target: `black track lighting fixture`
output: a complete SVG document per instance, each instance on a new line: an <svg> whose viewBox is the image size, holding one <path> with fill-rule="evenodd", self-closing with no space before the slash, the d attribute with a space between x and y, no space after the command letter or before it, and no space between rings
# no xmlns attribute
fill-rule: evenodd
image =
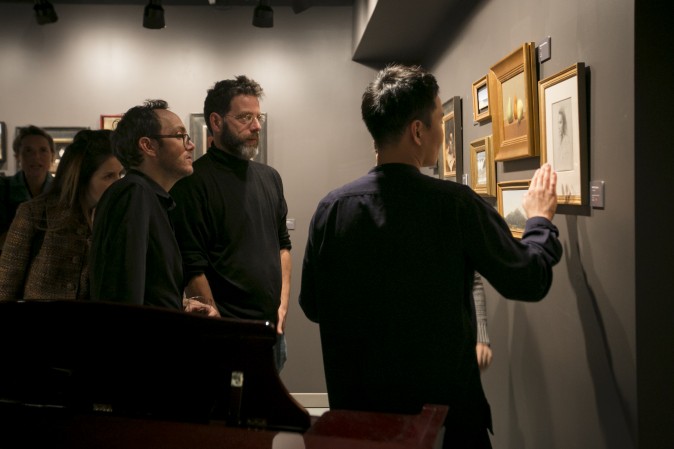
<svg viewBox="0 0 674 449"><path fill-rule="evenodd" d="M268 28L273 27L273 10L270 5L270 0L260 0L258 6L254 10L253 23L252 21L254 27Z"/></svg>
<svg viewBox="0 0 674 449"><path fill-rule="evenodd" d="M293 0L292 3L292 9L295 14L298 14L304 11L312 6L312 1L310 0Z"/></svg>
<svg viewBox="0 0 674 449"><path fill-rule="evenodd" d="M34 10L35 12L36 20L39 25L43 25L51 23L54 23L58 21L58 17L53 6L49 1L45 0L35 0Z"/></svg>
<svg viewBox="0 0 674 449"><path fill-rule="evenodd" d="M165 27L164 10L161 4L161 0L149 0L149 1L144 10L143 21L143 27L150 29L161 29Z"/></svg>

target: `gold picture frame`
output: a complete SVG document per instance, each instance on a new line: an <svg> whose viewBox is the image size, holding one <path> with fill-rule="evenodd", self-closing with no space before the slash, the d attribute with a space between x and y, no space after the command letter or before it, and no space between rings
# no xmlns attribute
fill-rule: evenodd
<svg viewBox="0 0 674 449"><path fill-rule="evenodd" d="M493 143L496 161L503 161L538 156L538 104L535 47L534 42L527 42L491 67L488 75L489 81L489 93L492 101L490 109L492 120Z"/></svg>
<svg viewBox="0 0 674 449"><path fill-rule="evenodd" d="M470 183L472 189L477 193L483 196L488 196L492 197L496 196L496 187L495 164L492 146L492 136L486 136L470 142L470 168L471 172Z"/></svg>
<svg viewBox="0 0 674 449"><path fill-rule="evenodd" d="M589 158L587 149L586 98L585 64L579 62L539 82L540 114L540 152L541 164L548 162L557 173L557 199L559 205L584 206L589 205Z"/></svg>
<svg viewBox="0 0 674 449"><path fill-rule="evenodd" d="M518 239L521 239L525 229L525 225L527 218L526 214L522 206L522 200L528 189L531 181L529 180L518 180L514 181L499 182L497 185L497 200L499 213L505 220L513 236Z"/></svg>
<svg viewBox="0 0 674 449"><path fill-rule="evenodd" d="M474 122L482 122L491 119L489 96L489 91L488 76L486 74L472 84L473 117Z"/></svg>

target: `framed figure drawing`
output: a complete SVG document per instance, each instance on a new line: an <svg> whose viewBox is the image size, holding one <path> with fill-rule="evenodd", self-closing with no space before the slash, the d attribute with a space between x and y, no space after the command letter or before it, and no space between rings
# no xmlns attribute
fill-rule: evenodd
<svg viewBox="0 0 674 449"><path fill-rule="evenodd" d="M497 196L498 210L500 214L505 220L512 234L516 238L521 239L524 231L527 218L526 214L522 206L522 200L530 185L530 180L519 180L515 181L499 182L497 188Z"/></svg>
<svg viewBox="0 0 674 449"><path fill-rule="evenodd" d="M495 165L491 143L492 137L488 136L470 142L470 180L471 188L477 193L483 196L489 196L494 197L496 194L496 186Z"/></svg>
<svg viewBox="0 0 674 449"><path fill-rule="evenodd" d="M459 183L463 173L462 133L461 110L461 102L460 97L455 96L443 104L443 145L438 160L440 179L455 178Z"/></svg>
<svg viewBox="0 0 674 449"><path fill-rule="evenodd" d="M538 155L538 100L535 48L535 44L531 42L522 45L491 68L488 76L489 80L489 94L492 100L491 107L493 142L496 161L503 161L531 157Z"/></svg>
<svg viewBox="0 0 674 449"><path fill-rule="evenodd" d="M473 111L473 120L476 122L482 122L490 119L491 117L489 106L489 100L488 77L487 74L472 84Z"/></svg>
<svg viewBox="0 0 674 449"><path fill-rule="evenodd" d="M117 124L121 118L123 114L115 114L111 115L100 115L100 129L114 130Z"/></svg>
<svg viewBox="0 0 674 449"><path fill-rule="evenodd" d="M541 164L548 162L557 173L557 188L558 204L585 206L589 204L589 184L586 115L585 68L584 63L577 63L539 82L541 141Z"/></svg>

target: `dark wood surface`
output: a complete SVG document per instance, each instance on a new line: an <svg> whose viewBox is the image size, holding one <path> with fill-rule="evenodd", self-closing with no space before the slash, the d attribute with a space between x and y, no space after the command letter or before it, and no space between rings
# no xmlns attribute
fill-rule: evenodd
<svg viewBox="0 0 674 449"><path fill-rule="evenodd" d="M417 416L333 410L314 418L288 393L275 370L272 349L277 337L273 325L267 322L218 319L167 310L105 303L64 301L0 302L0 340L3 344L0 360L0 448L32 448L169 449L216 448L330 449L335 448L432 449L440 436L447 410L445 406L427 405Z"/></svg>

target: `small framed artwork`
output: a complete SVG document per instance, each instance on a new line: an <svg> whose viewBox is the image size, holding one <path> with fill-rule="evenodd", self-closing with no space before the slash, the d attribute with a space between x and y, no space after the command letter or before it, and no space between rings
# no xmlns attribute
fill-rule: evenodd
<svg viewBox="0 0 674 449"><path fill-rule="evenodd" d="M7 159L7 148L8 142L6 130L6 126L5 122L0 122L0 164L6 163Z"/></svg>
<svg viewBox="0 0 674 449"><path fill-rule="evenodd" d="M463 161L462 144L461 101L460 97L455 96L443 104L443 134L444 134L442 150L438 159L439 171L439 179L455 178L457 180L461 179L463 172Z"/></svg>
<svg viewBox="0 0 674 449"><path fill-rule="evenodd" d="M589 202L589 184L586 116L585 67L584 63L577 63L539 82L541 141L541 164L548 162L557 173L557 188L558 204L577 206L587 206Z"/></svg>
<svg viewBox="0 0 674 449"><path fill-rule="evenodd" d="M100 129L114 130L117 124L121 118L123 114L116 114L112 115L100 115Z"/></svg>
<svg viewBox="0 0 674 449"><path fill-rule="evenodd" d="M527 217L522 205L523 199L530 185L530 180L519 180L515 181L499 182L497 186L497 196L498 210L500 214L506 222L514 237L520 239L524 233Z"/></svg>
<svg viewBox="0 0 674 449"><path fill-rule="evenodd" d="M488 77L486 75L481 78L472 84L473 114L473 120L476 122L482 122L490 119L491 117L489 106L489 98Z"/></svg>
<svg viewBox="0 0 674 449"><path fill-rule="evenodd" d="M55 154L55 158L54 162L50 168L50 173L55 174L62 156L67 146L71 144L75 136L78 132L85 129L90 129L87 127L41 127L54 139Z"/></svg>
<svg viewBox="0 0 674 449"><path fill-rule="evenodd" d="M203 156L211 145L213 138L206 124L203 113L191 113L189 120L190 126L189 130L190 136L195 146L195 149L193 153L193 160L197 160L199 157Z"/></svg>
<svg viewBox="0 0 674 449"><path fill-rule="evenodd" d="M538 156L538 102L536 65L535 54L535 44L531 42L523 45L504 58L491 68L488 76L489 82L489 93L493 101L490 109L492 120L493 143L496 161L502 161Z"/></svg>
<svg viewBox="0 0 674 449"><path fill-rule="evenodd" d="M470 142L470 154L471 160L470 164L471 170L471 175L470 179L471 187L475 192L483 196L488 196L492 197L496 196L496 187L495 164L491 142L493 137L487 136Z"/></svg>

